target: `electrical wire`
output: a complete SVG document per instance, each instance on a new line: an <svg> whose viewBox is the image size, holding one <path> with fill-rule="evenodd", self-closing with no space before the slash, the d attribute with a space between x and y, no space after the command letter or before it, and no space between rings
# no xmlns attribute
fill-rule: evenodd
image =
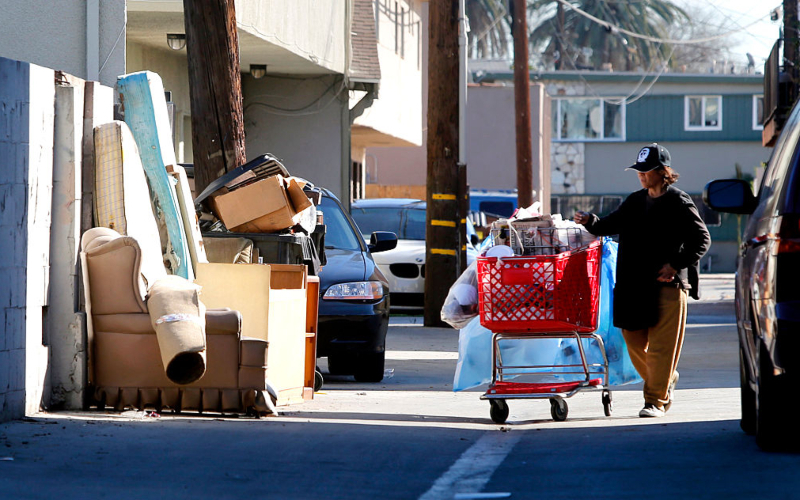
<svg viewBox="0 0 800 500"><path fill-rule="evenodd" d="M319 105L322 100L336 85L336 81L326 88L321 95L308 104L298 108L283 108L273 105L261 102L251 102L244 108L243 112L255 106L266 108L270 113L283 116L306 116L319 113L328 107L342 92L346 86L345 79L342 79L339 88L325 104ZM316 104L318 109L312 110L308 110Z"/></svg>
<svg viewBox="0 0 800 500"><path fill-rule="evenodd" d="M563 5L573 10L577 13L610 30L625 34L629 36L657 43L664 43L674 45L686 45L703 43L723 38L735 33L742 31L760 22L769 15L766 15L745 26L725 33L703 38L689 40L671 39L667 39L643 35L626 29L596 17L581 9L572 5L566 0L556 0Z"/></svg>
<svg viewBox="0 0 800 500"><path fill-rule="evenodd" d="M98 76L101 74L106 65L117 46L122 36L126 31L126 25L123 26L114 44L108 54L103 63L98 71Z"/></svg>
<svg viewBox="0 0 800 500"><path fill-rule="evenodd" d="M674 53L675 46L672 46L670 53L663 61L659 61L661 68L654 78L649 82L647 86L639 95L632 99L631 98L651 73L656 64L656 60L653 60L650 65L648 71L644 72L641 78L627 96L617 99L607 96L601 96L583 76L578 72L578 76L591 95L596 98L613 105L626 105L637 101L646 95L666 70L669 61ZM568 50L569 45L560 36L556 30L556 37L560 40L565 51ZM567 54L571 56L565 58L576 71L581 71L577 67L572 59L573 54Z"/></svg>

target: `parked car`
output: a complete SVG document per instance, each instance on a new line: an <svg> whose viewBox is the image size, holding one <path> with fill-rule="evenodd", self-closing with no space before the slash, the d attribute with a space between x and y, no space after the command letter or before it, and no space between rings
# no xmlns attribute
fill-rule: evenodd
<svg viewBox="0 0 800 500"><path fill-rule="evenodd" d="M741 385L741 427L746 433L755 434L758 445L765 450L800 448L800 432L790 401L800 375L800 287L797 282L800 275L800 146L800 107L795 107L778 140L757 192L753 193L749 182L737 179L716 180L707 184L704 191L704 200L708 206L717 211L749 215L737 261L735 300L738 332Z"/></svg>
<svg viewBox="0 0 800 500"><path fill-rule="evenodd" d="M339 201L329 190L321 189L322 195L318 210L323 213L323 221L326 226L325 243L326 264L319 273L320 287L317 357L327 357L329 373L337 375L354 375L356 380L362 382L380 382L384 375L386 333L388 328L390 300L390 285L375 263L372 254L393 249L397 244L397 236L392 233L377 231L371 234L370 243L366 244L353 221L344 210Z"/></svg>
<svg viewBox="0 0 800 500"><path fill-rule="evenodd" d="M424 307L424 296L426 217L426 202L414 199L398 199L383 198L356 200L351 207L351 214L365 238L374 231L387 231L395 233L398 238L397 248L375 256L375 261L388 280L392 293L392 309L399 311L415 311ZM467 244L467 264L475 260L477 253L473 243L478 240L473 227L468 219L467 224L467 233L470 238Z"/></svg>

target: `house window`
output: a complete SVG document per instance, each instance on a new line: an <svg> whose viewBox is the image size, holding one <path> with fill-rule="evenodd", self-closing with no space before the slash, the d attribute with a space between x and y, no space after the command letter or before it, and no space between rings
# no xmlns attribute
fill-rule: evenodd
<svg viewBox="0 0 800 500"><path fill-rule="evenodd" d="M625 141L625 105L600 99L570 98L553 99L552 106L552 113L553 139L564 141Z"/></svg>
<svg viewBox="0 0 800 500"><path fill-rule="evenodd" d="M764 119L763 115L764 109L764 95L753 95L753 111L752 126L753 130L763 130Z"/></svg>
<svg viewBox="0 0 800 500"><path fill-rule="evenodd" d="M722 96L685 96L685 130L690 131L699 131L722 130Z"/></svg>

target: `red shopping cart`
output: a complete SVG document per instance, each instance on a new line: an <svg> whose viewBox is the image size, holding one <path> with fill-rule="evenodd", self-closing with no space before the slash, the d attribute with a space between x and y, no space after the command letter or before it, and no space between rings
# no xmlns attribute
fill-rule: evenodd
<svg viewBox="0 0 800 500"><path fill-rule="evenodd" d="M608 385L608 360L602 339L597 333L602 246L598 239L586 244L574 236L579 230L575 228L535 228L536 237L526 242L517 234L518 251L529 255L509 257L477 257L477 267L480 320L482 325L493 332L492 347L492 382L486 393L480 397L490 402L490 416L495 423L505 423L509 413L507 399L550 399L552 419L563 422L568 416L566 399L583 390L601 390L605 416L611 416L612 398ZM546 339L574 339L580 356L580 364L510 366L504 364L500 347L504 341ZM580 380L564 382L508 382L506 376L530 375L541 380L544 375L550 376L581 375ZM593 339L599 347L603 362L589 364L582 339Z"/></svg>

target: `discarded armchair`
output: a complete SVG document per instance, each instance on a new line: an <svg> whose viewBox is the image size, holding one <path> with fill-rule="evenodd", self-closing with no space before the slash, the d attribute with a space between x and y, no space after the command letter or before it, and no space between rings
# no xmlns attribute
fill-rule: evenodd
<svg viewBox="0 0 800 500"><path fill-rule="evenodd" d="M241 337L241 315L235 310L206 310L197 298L198 286L174 276L165 276L147 287L140 272L142 253L135 237L120 235L110 228L92 228L81 239L81 256L89 325L89 376L95 401L99 407L111 406L120 411L126 407L185 410L224 412L246 412L260 414L274 412L274 406L268 394L265 375L267 342L260 339ZM170 358L165 352L163 339L160 347L157 332L159 318L171 321L163 305L156 305L162 299L170 304L166 309L175 310L175 290L184 291L185 303L178 317L204 325L204 346L173 348L174 350L197 355ZM172 363L178 363L178 372L188 372L190 380L203 372L197 380L185 385L170 380L169 368ZM181 343L180 337L173 333L172 342ZM159 309L152 316L148 306ZM151 293L147 296L142 292L147 289Z"/></svg>

